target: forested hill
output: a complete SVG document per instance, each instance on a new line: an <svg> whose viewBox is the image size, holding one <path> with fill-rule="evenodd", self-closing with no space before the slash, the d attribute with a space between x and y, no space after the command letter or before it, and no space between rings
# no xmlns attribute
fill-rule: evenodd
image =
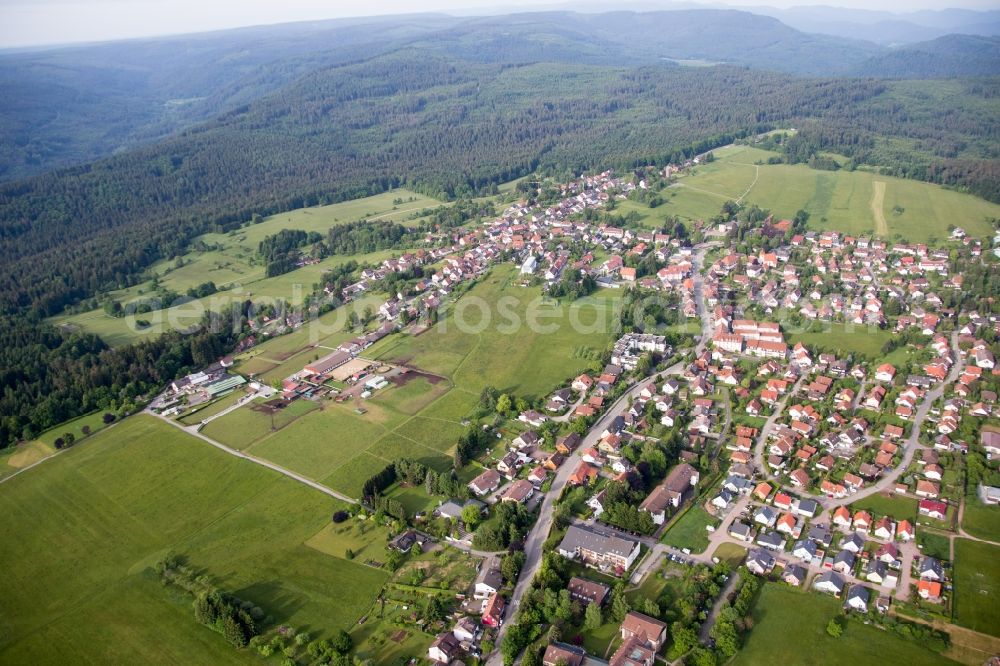
<svg viewBox="0 0 1000 666"><path fill-rule="evenodd" d="M147 40L137 40L25 53L0 54L0 99L6 100L0 119L0 180L12 180L87 161L150 142L264 96L315 70L360 61L409 46L474 62L518 64L541 62L627 66L657 63L666 66L671 59L694 59L800 74L837 75L885 50L874 44L800 32L770 18L737 11L698 10L643 13L626 12L592 15L563 12L520 14L484 18L437 15L414 15L289 24Z"/></svg>
<svg viewBox="0 0 1000 666"><path fill-rule="evenodd" d="M267 26L209 33L0 54L0 99L5 100L0 120L0 180L11 180L40 173L55 167L89 161L163 137L269 93L318 68L358 61L392 50L421 35L453 26L459 19L440 15L412 15L404 17L381 17Z"/></svg>
<svg viewBox="0 0 1000 666"><path fill-rule="evenodd" d="M815 134L824 149L868 153L889 137L897 148L911 140L922 152L904 156L913 164L964 158L967 172L996 145L996 85L949 91L925 115L926 94L898 95L885 84L870 80L816 80L730 67L698 68L649 66L636 69L542 64L519 66L471 63L424 50L407 49L350 65L321 69L269 96L160 143L86 165L0 186L0 299L9 308L30 308L49 316L75 300L107 288L130 284L155 260L181 252L188 239L209 229L241 222L253 215L360 196L402 184L439 196L452 197L544 167L568 169L669 160L682 150L705 149L741 133L782 125L837 131Z"/></svg>
<svg viewBox="0 0 1000 666"><path fill-rule="evenodd" d="M1000 37L995 37L955 34L924 42L906 46L875 56L852 69L854 75L896 78L930 78L987 77L1000 75Z"/></svg>

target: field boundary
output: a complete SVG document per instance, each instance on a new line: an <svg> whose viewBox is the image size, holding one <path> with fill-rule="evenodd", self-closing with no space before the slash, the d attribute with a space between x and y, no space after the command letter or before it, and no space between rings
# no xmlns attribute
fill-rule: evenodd
<svg viewBox="0 0 1000 666"><path fill-rule="evenodd" d="M877 236L888 237L890 232L883 210L886 187L886 182L881 180L872 180L873 192L870 204L876 225L875 232Z"/></svg>

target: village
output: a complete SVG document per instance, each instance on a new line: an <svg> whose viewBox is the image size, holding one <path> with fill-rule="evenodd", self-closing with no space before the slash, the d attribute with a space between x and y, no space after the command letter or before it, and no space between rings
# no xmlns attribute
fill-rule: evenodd
<svg viewBox="0 0 1000 666"><path fill-rule="evenodd" d="M516 266L521 279L545 285L593 279L595 287L664 295L697 331L683 338L635 325L618 336L601 371L581 374L526 410L502 410L482 429L498 439L479 460L486 467L465 483L466 493L406 522L388 545L398 551L450 547L479 559L478 574L450 612L455 626L437 633L425 656L434 663L505 663L510 651L526 648L544 665L598 663L651 666L673 641L665 613L636 599L611 605L616 584L641 589L676 566L717 570L733 582L706 603L700 619L690 623L707 646L727 595L734 595L741 573L839 598L845 612L887 614L896 606L944 615L954 591L953 553L924 553L923 531L946 538L960 529L965 458L983 453L988 465L1000 458L1000 434L978 427L997 416L998 372L990 342L998 331L997 317L954 306L964 288L962 262L979 260L983 245L956 228L941 248L806 230L801 222L768 217L762 222L723 221L688 240L660 232L595 224L582 215L647 186L643 178L620 178L606 172L561 186L562 199L546 207L514 203L495 220L433 239L433 247L386 260L335 295L348 302L374 290L387 275L424 267L424 275L381 304L372 326L272 387L227 372L227 360L177 382L153 405L164 414L236 390L250 391L238 403L266 396L279 408L292 401L348 401L361 413L372 394L400 385L415 368L368 358L364 351L391 335L427 335L436 317L462 298L463 289L503 262ZM543 645L523 638L539 571L566 565L569 605L562 623L578 628L577 641L564 634ZM475 526L495 517L503 506L504 520L528 517L517 537L519 572L500 575L499 557L480 548ZM598 655L587 651L587 628L609 613L620 625ZM980 487L984 503L997 503L1000 489ZM853 339L884 340L871 352Z"/></svg>

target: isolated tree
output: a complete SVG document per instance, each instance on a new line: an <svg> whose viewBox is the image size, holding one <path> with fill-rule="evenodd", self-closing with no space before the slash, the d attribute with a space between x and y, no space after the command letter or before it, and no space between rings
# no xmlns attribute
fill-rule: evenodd
<svg viewBox="0 0 1000 666"><path fill-rule="evenodd" d="M493 409L496 405L499 394L498 390L494 387L488 384L481 392L480 399L480 405L486 409Z"/></svg>
<svg viewBox="0 0 1000 666"><path fill-rule="evenodd" d="M521 660L522 666L542 666L542 657L539 649L529 646L525 651Z"/></svg>
<svg viewBox="0 0 1000 666"><path fill-rule="evenodd" d="M621 622L632 609L625 595L624 586L619 583L616 587L613 593L611 610L612 616L617 622Z"/></svg>
<svg viewBox="0 0 1000 666"><path fill-rule="evenodd" d="M496 412L500 414L506 414L512 409L512 401L509 395L505 394L501 394L496 402Z"/></svg>
<svg viewBox="0 0 1000 666"><path fill-rule="evenodd" d="M603 624L603 616L600 606L596 603L589 603L586 609L584 620L584 628L592 632Z"/></svg>
<svg viewBox="0 0 1000 666"><path fill-rule="evenodd" d="M346 654L352 649L353 645L352 637L344 630L340 629L332 638L330 644L333 650L340 654Z"/></svg>
<svg viewBox="0 0 1000 666"><path fill-rule="evenodd" d="M832 618L829 622L826 627L826 631L831 637L838 638L842 635L843 631L843 627L841 623L836 618Z"/></svg>
<svg viewBox="0 0 1000 666"><path fill-rule="evenodd" d="M469 530L473 530L479 522L481 518L480 508L476 504L471 504L464 507L461 514L463 521Z"/></svg>

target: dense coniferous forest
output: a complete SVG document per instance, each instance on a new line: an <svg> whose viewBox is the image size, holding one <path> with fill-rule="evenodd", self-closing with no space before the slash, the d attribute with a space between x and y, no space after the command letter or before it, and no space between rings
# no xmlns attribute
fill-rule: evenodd
<svg viewBox="0 0 1000 666"><path fill-rule="evenodd" d="M599 31L591 17L561 24L559 15L542 15L541 29L516 40L502 40L503 30L525 23L524 17L465 23L433 47L405 35L412 45L390 51L387 43L348 62L341 55L296 61L289 71L257 70L258 83L244 98L230 89L225 113L164 140L95 161L0 185L0 446L92 409L126 411L139 397L186 370L215 359L239 340L240 328L214 326L190 337L175 333L114 351L94 336L59 332L42 321L84 298L141 282L153 262L182 255L198 234L232 229L260 215L365 196L401 186L447 200L492 192L497 185L541 168L562 171L672 163L755 133L785 126L801 130L782 147L790 161L808 161L819 151L835 151L902 176L935 181L1000 201L998 78L940 82L805 77L735 66L692 68L661 62L651 28L636 35L639 56L623 67L625 47L603 52L617 15ZM269 238L259 249L276 272L291 269L304 243L345 254L395 246L410 232L397 224L337 226L323 239L290 234ZM491 211L487 205L466 204L434 214L444 227ZM767 60L767 23L752 22L748 50ZM441 27L430 18L421 35ZM823 40L796 47L815 49ZM601 33L598 42L580 36Z"/></svg>

